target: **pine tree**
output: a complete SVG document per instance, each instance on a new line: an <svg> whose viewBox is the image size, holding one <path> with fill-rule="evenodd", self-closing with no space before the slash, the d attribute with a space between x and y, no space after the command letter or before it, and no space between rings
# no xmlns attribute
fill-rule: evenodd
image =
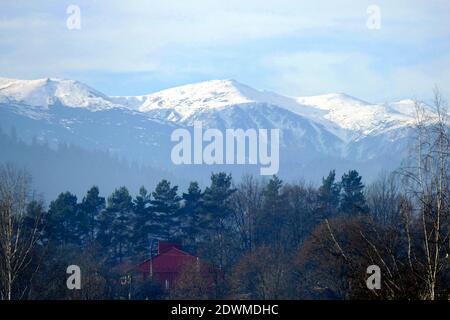
<svg viewBox="0 0 450 320"><path fill-rule="evenodd" d="M232 255L237 253L232 246L232 225L230 220L232 212L229 202L230 197L236 190L231 186L232 180L232 176L222 173L212 174L211 179L211 185L205 189L203 196L203 203L200 216L199 227L201 234L199 246L201 254L215 265L222 269L226 268L231 262L233 258ZM217 277L215 281L220 281Z"/></svg>
<svg viewBox="0 0 450 320"><path fill-rule="evenodd" d="M164 179L156 186L155 190L152 194L153 198L151 201L151 209L155 220L154 231L155 236L161 239L170 240L180 236L181 233L180 228L180 221L178 217L180 202L180 198L177 194L178 188L177 186L171 187L170 182Z"/></svg>
<svg viewBox="0 0 450 320"><path fill-rule="evenodd" d="M218 228L222 228L225 221L230 215L232 211L228 203L229 198L236 190L231 187L232 176L222 172L216 174L212 174L211 179L211 185L205 189L203 196L203 206L201 211L200 224L200 228L212 230Z"/></svg>
<svg viewBox="0 0 450 320"><path fill-rule="evenodd" d="M318 190L319 194L318 198L319 204L319 212L320 218L324 218L331 217L336 215L338 211L341 188L341 185L335 181L335 170L332 170L327 177L322 179L322 184Z"/></svg>
<svg viewBox="0 0 450 320"><path fill-rule="evenodd" d="M83 240L90 242L94 240L96 236L97 224L97 220L100 214L105 208L105 198L99 196L99 190L97 186L92 186L87 192L80 205L81 209L81 213L80 222L82 223L82 227L80 231L82 232Z"/></svg>
<svg viewBox="0 0 450 320"><path fill-rule="evenodd" d="M146 189L142 186L139 191L139 193L134 200L134 210L135 216L133 240L134 244L134 251L141 255L145 256L146 254L150 254L151 249L150 246L151 240L150 242L152 228L154 224L154 220L150 206L151 196Z"/></svg>
<svg viewBox="0 0 450 320"><path fill-rule="evenodd" d="M363 191L364 190L364 186L361 181L362 178L356 170L350 170L349 172L343 175L341 180L342 192L340 206L340 212L347 214L359 214L368 212L368 208Z"/></svg>
<svg viewBox="0 0 450 320"><path fill-rule="evenodd" d="M107 208L99 215L99 233L98 239L103 246L109 250L111 260L113 260L121 262L126 255L131 253L131 242L133 231L132 221L134 220L133 206L132 199L127 188L126 187L122 187L115 190L109 198Z"/></svg>
<svg viewBox="0 0 450 320"><path fill-rule="evenodd" d="M203 200L203 195L198 183L194 181L190 183L187 193L183 193L182 200L183 198L183 205L180 209L180 218L182 222L181 226L183 237L183 242L184 246L195 251L197 238L200 231L200 216L202 208Z"/></svg>
<svg viewBox="0 0 450 320"><path fill-rule="evenodd" d="M256 220L256 233L255 237L258 244L261 245L283 245L283 229L285 228L287 216L287 205L285 197L281 191L283 186L283 181L274 175L268 183L263 193L263 203L261 211Z"/></svg>
<svg viewBox="0 0 450 320"><path fill-rule="evenodd" d="M49 208L47 226L48 238L52 241L59 245L76 244L81 244L80 227L80 211L77 202L77 197L69 192L65 192L58 195L57 199L51 202Z"/></svg>

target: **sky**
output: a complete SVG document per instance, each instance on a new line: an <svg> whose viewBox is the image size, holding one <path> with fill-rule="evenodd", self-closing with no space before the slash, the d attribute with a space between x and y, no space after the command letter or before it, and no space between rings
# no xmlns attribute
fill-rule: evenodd
<svg viewBox="0 0 450 320"><path fill-rule="evenodd" d="M292 0L226 0L102 1L0 0L0 77L27 79L50 77L77 79L109 95L140 95L179 85L214 79L233 79L259 89L270 90L290 96L300 96L339 92L343 92L371 102L383 102L407 98L429 99L435 86L439 87L444 95L450 100L450 0L369 1L321 0L310 1ZM80 13L72 10L74 5Z"/></svg>

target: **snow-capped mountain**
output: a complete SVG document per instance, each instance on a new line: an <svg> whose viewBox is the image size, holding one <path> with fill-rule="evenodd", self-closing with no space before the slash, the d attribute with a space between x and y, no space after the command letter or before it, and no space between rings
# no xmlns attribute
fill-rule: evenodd
<svg viewBox="0 0 450 320"><path fill-rule="evenodd" d="M378 104L373 104L347 95L342 93L335 93L317 96L300 97L296 100L301 104L312 107L321 112L322 119L329 121L336 126L329 129L339 135L339 132L334 130L336 127L347 132L345 140L361 138L361 136L373 135L406 126L411 126L414 122L414 102L410 99L408 104L403 104L403 108L393 109L390 105ZM398 103L393 103L393 105L398 105Z"/></svg>
<svg viewBox="0 0 450 320"><path fill-rule="evenodd" d="M1 78L0 83L0 128L14 128L20 137L26 141L30 141L34 139L45 141L52 147L62 143L68 143L91 149L101 149L118 156L149 165L157 165L161 162L150 156L157 151L169 153L170 134L177 125L172 123L162 123L158 120L153 120L143 113L131 110L115 102L104 94L78 81L57 79L19 80Z"/></svg>
<svg viewBox="0 0 450 320"><path fill-rule="evenodd" d="M149 114L154 117L180 123L191 124L195 120L202 120L201 114L206 119L206 114L219 113L231 107L239 106L268 105L282 108L322 125L328 130L346 142L366 136L376 134L406 126L411 126L414 122L414 102L410 100L404 100L390 104L373 104L342 93L335 93L316 96L302 97L287 97L271 92L257 90L233 80L213 80L164 90L153 94L135 97L116 97L115 101L136 110ZM226 123L226 119L222 119Z"/></svg>
<svg viewBox="0 0 450 320"><path fill-rule="evenodd" d="M165 90L146 96L142 104L139 108L140 111L145 112L160 109L170 108L177 112L181 117L181 119L185 119L199 111L206 110L216 109L220 110L232 105L241 105L255 103L263 103L281 106L295 105L295 100L270 92L257 90L233 80L212 80L199 83L182 86Z"/></svg>
<svg viewBox="0 0 450 320"><path fill-rule="evenodd" d="M287 97L273 92L257 90L233 80L215 80L181 86L142 96L110 97L77 81L56 79L20 80L0 78L0 127L16 127L18 134L28 140L37 137L50 143L70 142L84 147L104 149L125 158L145 164L186 173L182 168L172 165L170 161L170 134L175 128L182 127L189 128L196 121L201 121L204 127L224 129L279 128L281 134L280 175L318 179L330 169L344 170L355 168L368 178L375 176L380 169L394 169L405 154L406 147L414 122L414 102L410 100L380 104L373 104L341 93L307 97ZM205 166L189 170L189 174L209 175L214 168ZM249 166L242 168L234 166L220 169L245 173Z"/></svg>
<svg viewBox="0 0 450 320"><path fill-rule="evenodd" d="M126 97L128 107L146 114L151 118L187 126L192 126L197 120L206 128L217 128L223 130L230 128L250 129L255 128L282 129L280 133L281 138L280 145L284 151L281 155L281 161L285 167L289 167L293 164L312 162L324 155L330 156L341 152L342 141L326 129L321 123L313 121L307 117L292 112L288 109L300 106L294 99L271 92L257 90L233 80L213 80L169 89L148 95L136 97ZM302 158L299 162L295 156L302 153ZM304 107L305 111L310 107Z"/></svg>
<svg viewBox="0 0 450 320"><path fill-rule="evenodd" d="M205 127L222 128L281 128L284 153L285 167L291 167L292 162L313 170L322 166L351 167L364 167L374 173L382 168L391 169L398 165L404 156L411 132L415 122L414 100L406 100L385 104L375 104L341 93L336 93L305 97L287 97L271 92L257 90L233 80L214 80L182 86L135 98L133 108L147 114L151 117L180 124L191 125L196 121L201 121ZM370 163L371 169L365 166Z"/></svg>
<svg viewBox="0 0 450 320"><path fill-rule="evenodd" d="M33 80L20 80L4 78L0 78L0 103L13 103L36 107L47 108L51 105L58 103L58 102L67 107L78 108L86 108L93 111L108 109L121 106L112 101L109 97L82 83L72 80L66 80L53 78L49 78Z"/></svg>

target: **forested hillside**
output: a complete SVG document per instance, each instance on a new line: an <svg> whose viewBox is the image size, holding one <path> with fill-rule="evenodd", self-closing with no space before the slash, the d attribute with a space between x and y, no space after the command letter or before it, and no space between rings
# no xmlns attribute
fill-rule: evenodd
<svg viewBox="0 0 450 320"><path fill-rule="evenodd" d="M160 179L173 177L169 173L162 170L135 164L118 158L104 151L98 150L90 151L78 146L61 143L55 148L51 148L46 141L42 141L34 138L30 144L19 139L14 129L6 132L0 128L0 163L13 163L18 167L26 168L33 177L33 186L47 201L56 196L62 191L69 188L75 194L82 195L87 188L94 184L99 185L106 192L112 192L115 185L125 184L132 190L137 192L140 186L145 183L156 184Z"/></svg>

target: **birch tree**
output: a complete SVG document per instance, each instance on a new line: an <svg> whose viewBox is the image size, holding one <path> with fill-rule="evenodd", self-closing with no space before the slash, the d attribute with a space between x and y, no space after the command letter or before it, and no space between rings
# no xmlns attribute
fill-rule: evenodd
<svg viewBox="0 0 450 320"><path fill-rule="evenodd" d="M356 232L359 236L353 245L346 245L326 219L326 224L333 252L342 259L343 263L356 274L361 275L362 265L356 267L361 259L360 254L351 255L352 249L362 246L366 255L370 258L371 262L381 267L383 286L387 291L386 298L393 299L404 297L416 297L426 300L433 300L444 297L448 288L446 277L450 271L450 141L448 112L439 90L435 88L433 109L418 101L415 102L416 121L415 126L416 137L407 162L397 171L402 181L402 194L394 203L399 206L401 224L383 223L379 226L373 225L368 215L365 222L370 226L369 230L356 226ZM372 214L386 214L387 207L381 208L381 213L374 212L372 207ZM376 201L388 201L384 195ZM375 297L380 294L372 290ZM415 291L408 290L408 287Z"/></svg>
<svg viewBox="0 0 450 320"><path fill-rule="evenodd" d="M31 255L33 250L36 245L40 235L40 228L42 216L40 212L33 217L28 217L26 213L26 209L30 199L30 177L26 171L17 169L11 165L0 165L0 298L6 300L15 299L15 284L21 274L31 262ZM17 298L20 298L20 292Z"/></svg>
<svg viewBox="0 0 450 320"><path fill-rule="evenodd" d="M418 276L418 280L424 283L423 299L436 299L439 279L443 270L448 269L450 244L449 235L449 226L450 194L449 190L450 174L450 142L448 112L444 101L437 87L434 91L433 111L429 110L423 103L415 101L417 135L416 139L415 154L412 158L413 163L408 167L404 168L401 172L405 179L406 191L411 200L412 206L408 206L403 212L405 223L405 229L408 242L408 260L412 271ZM420 250L415 252L414 248Z"/></svg>

